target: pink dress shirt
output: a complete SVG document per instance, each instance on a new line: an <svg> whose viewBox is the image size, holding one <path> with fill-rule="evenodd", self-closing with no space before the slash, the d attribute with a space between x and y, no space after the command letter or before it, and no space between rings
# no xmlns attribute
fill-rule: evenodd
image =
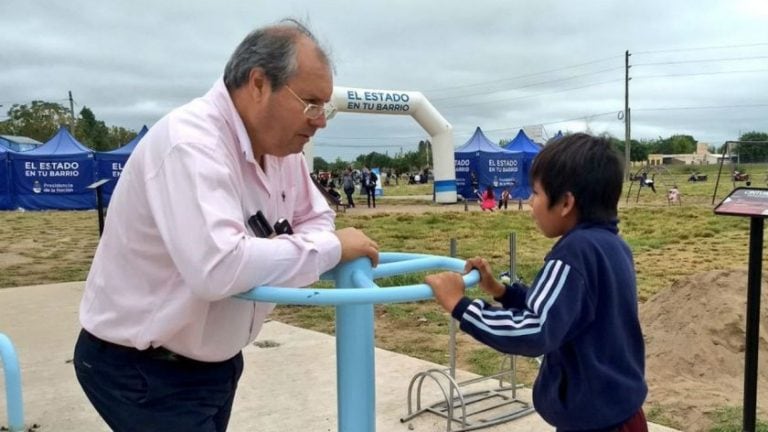
<svg viewBox="0 0 768 432"><path fill-rule="evenodd" d="M261 285L296 287L309 285L340 261L341 245L334 233L334 213L312 183L302 154L281 157L264 156L264 170L254 159L250 140L221 78L207 94L169 113L152 127L133 152L111 198L105 228L90 269L80 307L81 326L103 340L140 349L162 346L181 355L203 361L221 361L232 357L255 338L274 304L237 300L231 296ZM260 209L271 224L283 217L291 223L295 234L266 239L255 237L245 221Z"/></svg>

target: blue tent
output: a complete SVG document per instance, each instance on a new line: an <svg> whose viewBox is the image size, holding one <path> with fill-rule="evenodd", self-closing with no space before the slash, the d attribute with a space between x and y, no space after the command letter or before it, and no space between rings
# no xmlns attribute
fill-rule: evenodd
<svg viewBox="0 0 768 432"><path fill-rule="evenodd" d="M24 152L10 153L11 184L16 206L29 210L40 210L57 209L62 210L93 209L96 205L94 192L86 187L94 182L94 157L92 151L78 142L63 126L48 142L38 148Z"/></svg>
<svg viewBox="0 0 768 432"><path fill-rule="evenodd" d="M516 137L504 146L505 149L522 153L522 159L521 167L522 175L522 181L518 183L512 192L512 198L517 199L528 199L532 192L532 190L529 179L529 173L532 162L535 157L542 148L528 137L521 128Z"/></svg>
<svg viewBox="0 0 768 432"><path fill-rule="evenodd" d="M9 151L2 146L0 146L0 210L6 210L14 208L11 195L10 180L10 173L8 155Z"/></svg>
<svg viewBox="0 0 768 432"><path fill-rule="evenodd" d="M109 201L127 160L138 143L149 130L145 125L131 141L119 148L108 152L98 152L95 154L96 172L96 180L107 179L111 180L102 186L101 190L105 205L108 205Z"/></svg>
<svg viewBox="0 0 768 432"><path fill-rule="evenodd" d="M0 146L3 146L13 151L26 151L31 150L43 144L43 143L28 137L23 136L7 135L0 135Z"/></svg>
<svg viewBox="0 0 768 432"><path fill-rule="evenodd" d="M522 182L521 171L522 153L510 151L503 149L486 138L478 126L472 137L462 146L456 149L454 155L455 159L456 179L457 192L467 199L474 199L478 198L473 189L472 175L476 175L477 181L476 188L482 192L489 185L493 185L495 193L498 197L503 189L508 188L513 192L516 184Z"/></svg>

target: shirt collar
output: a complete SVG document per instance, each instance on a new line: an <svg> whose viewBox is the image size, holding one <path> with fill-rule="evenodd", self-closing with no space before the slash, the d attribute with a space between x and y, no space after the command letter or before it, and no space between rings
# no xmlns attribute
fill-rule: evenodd
<svg viewBox="0 0 768 432"><path fill-rule="evenodd" d="M223 115L229 127L233 129L240 147L244 155L246 160L255 164L256 162L253 153L252 146L243 122L235 107L230 94L223 81L223 77L220 77L214 84L206 96L211 99L213 103Z"/></svg>

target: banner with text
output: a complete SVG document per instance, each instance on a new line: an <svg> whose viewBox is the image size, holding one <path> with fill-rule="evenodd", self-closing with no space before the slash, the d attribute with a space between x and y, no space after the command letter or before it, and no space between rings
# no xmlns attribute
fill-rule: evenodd
<svg viewBox="0 0 768 432"><path fill-rule="evenodd" d="M22 154L13 154L11 161L11 171L12 185L17 205L25 209L34 210L59 209L63 210L82 209L92 209L96 206L94 192L86 187L94 182L94 165L93 154L89 154L65 156L30 156Z"/></svg>
<svg viewBox="0 0 768 432"><path fill-rule="evenodd" d="M466 199L476 199L478 193L482 193L489 185L493 187L494 192L497 196L505 189L512 191L515 185L520 184L522 180L522 154L516 153L497 153L477 152L472 154L462 153L455 153L456 186L458 193Z"/></svg>

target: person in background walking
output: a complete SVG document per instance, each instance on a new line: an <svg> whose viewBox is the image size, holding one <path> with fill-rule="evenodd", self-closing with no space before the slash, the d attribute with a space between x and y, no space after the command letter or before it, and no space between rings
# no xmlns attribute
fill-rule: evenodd
<svg viewBox="0 0 768 432"><path fill-rule="evenodd" d="M355 191L355 186L353 173L351 167L348 167L345 171L342 177L342 188L347 198L349 208L354 208L355 206L353 198L353 195Z"/></svg>
<svg viewBox="0 0 768 432"><path fill-rule="evenodd" d="M378 179L377 175L366 167L364 167L363 170L362 186L365 190L367 198L367 204L369 208L373 207L374 208L376 207L375 196L376 191L376 187Z"/></svg>

